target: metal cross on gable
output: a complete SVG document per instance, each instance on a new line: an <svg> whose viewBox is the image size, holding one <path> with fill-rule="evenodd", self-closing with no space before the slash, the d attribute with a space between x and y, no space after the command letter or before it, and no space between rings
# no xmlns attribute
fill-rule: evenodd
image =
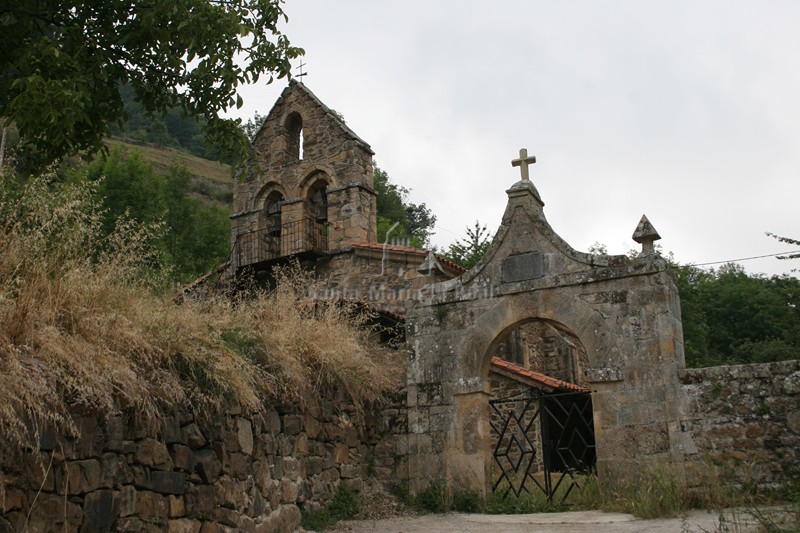
<svg viewBox="0 0 800 533"><path fill-rule="evenodd" d="M299 71L299 72L295 77L300 79L298 80L302 82L302 78L307 75L307 72L303 73L303 67L307 65L301 61L298 67Z"/></svg>
<svg viewBox="0 0 800 533"><path fill-rule="evenodd" d="M536 163L536 156L528 156L527 149L521 148L519 152L519 158L512 160L512 167L520 167L522 180L529 180L529 171L528 166L532 164Z"/></svg>

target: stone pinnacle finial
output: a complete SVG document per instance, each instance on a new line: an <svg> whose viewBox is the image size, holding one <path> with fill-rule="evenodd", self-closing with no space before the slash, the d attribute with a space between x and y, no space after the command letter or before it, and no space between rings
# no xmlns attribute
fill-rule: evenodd
<svg viewBox="0 0 800 533"><path fill-rule="evenodd" d="M521 178L524 182L529 180L529 171L528 166L536 162L536 156L528 156L526 148L521 148L519 152L519 158L512 160L512 167L520 167L521 173Z"/></svg>
<svg viewBox="0 0 800 533"><path fill-rule="evenodd" d="M433 251L430 251L423 262L418 269L418 273L419 272L424 275L431 275L437 273L437 272L444 273L444 270Z"/></svg>
<svg viewBox="0 0 800 533"><path fill-rule="evenodd" d="M651 255L655 254L654 241L662 239L661 237L645 215L642 216L631 238L636 242L642 244L642 250L639 256Z"/></svg>

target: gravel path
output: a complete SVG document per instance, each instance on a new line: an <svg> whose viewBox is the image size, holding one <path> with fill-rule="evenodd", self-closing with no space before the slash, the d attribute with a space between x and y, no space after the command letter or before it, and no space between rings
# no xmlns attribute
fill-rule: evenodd
<svg viewBox="0 0 800 533"><path fill-rule="evenodd" d="M723 521L727 529L720 528L720 514L707 511L694 511L681 518L642 520L627 514L592 511L544 513L521 515L489 515L450 513L439 515L404 516L382 519L349 521L338 524L335 533L366 533L370 532L393 533L535 533L539 532L556 533L598 533L602 532L627 533L665 533L669 532L694 533L733 531L740 533L759 530L750 515L734 511L727 511Z"/></svg>

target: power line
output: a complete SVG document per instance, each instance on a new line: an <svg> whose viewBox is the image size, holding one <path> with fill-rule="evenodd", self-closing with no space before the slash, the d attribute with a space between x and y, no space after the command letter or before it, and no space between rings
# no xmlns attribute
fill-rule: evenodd
<svg viewBox="0 0 800 533"><path fill-rule="evenodd" d="M800 253L800 250L796 250L794 251L782 252L771 254L750 257L720 261L709 262L703 263L692 263L691 266L706 266L711 265L745 261L750 260L763 258L774 257L782 255L787 255Z"/></svg>

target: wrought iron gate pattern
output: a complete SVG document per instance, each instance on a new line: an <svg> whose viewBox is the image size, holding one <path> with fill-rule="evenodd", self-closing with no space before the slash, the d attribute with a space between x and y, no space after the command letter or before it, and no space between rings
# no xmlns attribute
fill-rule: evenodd
<svg viewBox="0 0 800 533"><path fill-rule="evenodd" d="M512 491L517 498L524 492L531 494L531 490L540 490L550 502L564 503L575 488L581 488L578 475L594 471L596 463L593 420L590 394L582 392L547 394L534 388L530 397L493 400L489 402L491 408L499 417L500 423L491 422L491 428L497 439L493 452L494 461L499 469L493 483L493 492L502 491L505 498Z"/></svg>

